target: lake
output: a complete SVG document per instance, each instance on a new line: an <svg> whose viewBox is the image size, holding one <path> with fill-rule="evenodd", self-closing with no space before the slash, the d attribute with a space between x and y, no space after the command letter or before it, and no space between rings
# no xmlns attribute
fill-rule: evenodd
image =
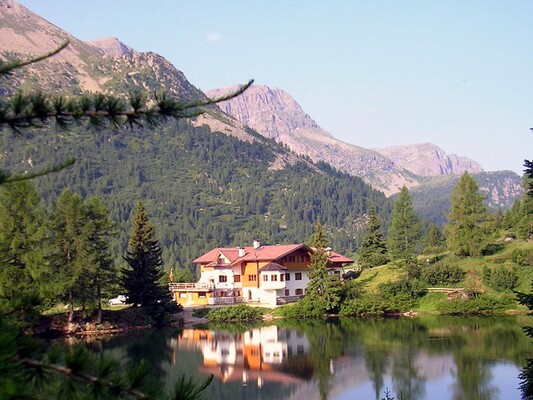
<svg viewBox="0 0 533 400"><path fill-rule="evenodd" d="M431 317L408 319L340 319L329 321L292 321L282 320L270 325L218 324L192 329L146 330L89 342L92 350L111 355L124 362L147 359L155 373L169 388L184 374L201 380L212 373L215 377L203 398L208 399L264 399L304 400L325 399L336 400L384 398L387 391L397 399L422 400L456 399L473 400L520 399L519 378L520 369L533 355L533 345L520 328L533 322L528 316L501 316L497 317Z"/></svg>

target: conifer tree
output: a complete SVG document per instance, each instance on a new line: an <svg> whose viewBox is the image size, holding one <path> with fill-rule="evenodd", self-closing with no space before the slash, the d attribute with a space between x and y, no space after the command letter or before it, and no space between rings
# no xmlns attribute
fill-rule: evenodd
<svg viewBox="0 0 533 400"><path fill-rule="evenodd" d="M128 302L134 305L145 307L151 307L156 306L163 301L167 303L170 291L159 283L164 274L162 267L162 252L153 227L149 220L142 202L139 202L136 209L135 213L127 251L124 258L128 264L129 268L123 268L121 282L126 291Z"/></svg>
<svg viewBox="0 0 533 400"><path fill-rule="evenodd" d="M387 262L387 247L381 229L381 223L376 211L375 205L372 205L369 213L369 217L364 236L359 249L359 264L363 267L372 267L381 265Z"/></svg>
<svg viewBox="0 0 533 400"><path fill-rule="evenodd" d="M113 291L117 291L118 273L110 252L109 239L114 233L114 223L109 217L108 209L96 198L92 198L86 205L86 215L88 223L88 244L90 253L92 254L91 273L90 277L86 281L89 285L88 292L92 294L92 301L96 303L96 308L98 312L97 319L97 323L102 322L102 297L110 298Z"/></svg>
<svg viewBox="0 0 533 400"><path fill-rule="evenodd" d="M88 301L86 280L89 272L88 266L94 261L88 245L88 230L84 204L80 196L65 189L57 199L49 224L49 229L51 233L51 240L52 252L50 259L55 269L55 289L60 298L68 304L68 319L69 323L73 322L75 301L85 305Z"/></svg>
<svg viewBox="0 0 533 400"><path fill-rule="evenodd" d="M445 228L447 247L455 254L459 256L479 256L486 247L487 241L486 223L488 219L488 213L483 203L483 197L478 191L479 188L473 177L466 171L452 191L450 199L450 212L448 215L448 222Z"/></svg>
<svg viewBox="0 0 533 400"><path fill-rule="evenodd" d="M330 275L328 271L328 266L329 262L327 252L328 244L323 227L320 220L316 224L314 233L310 244L314 251L311 257L309 268L310 268L309 277L310 281L306 290L306 300L311 302L315 308L323 311L324 313L333 311L339 306L341 288L339 279L334 275Z"/></svg>
<svg viewBox="0 0 533 400"><path fill-rule="evenodd" d="M443 244L443 236L441 231L436 224L432 223L428 227L425 234L424 241L424 252L429 253L438 251Z"/></svg>
<svg viewBox="0 0 533 400"><path fill-rule="evenodd" d="M34 296L42 299L46 296L41 283L47 272L43 260L42 244L44 239L43 224L43 213L39 206L40 198L35 189L29 182L17 182L0 186L0 301L9 301Z"/></svg>
<svg viewBox="0 0 533 400"><path fill-rule="evenodd" d="M391 222L389 227L387 240L388 252L392 260L411 259L416 255L416 246L418 245L421 235L421 228L418 216L414 210L411 196L407 188L403 186L394 204L391 217Z"/></svg>

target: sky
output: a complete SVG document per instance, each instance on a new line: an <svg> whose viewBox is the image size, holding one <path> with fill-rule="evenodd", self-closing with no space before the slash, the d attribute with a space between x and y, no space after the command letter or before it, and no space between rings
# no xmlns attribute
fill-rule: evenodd
<svg viewBox="0 0 533 400"><path fill-rule="evenodd" d="M99 0L83 1L61 0L20 0L23 5L83 41L113 35L137 51L153 51L165 57L184 73L191 83L202 90L224 87L254 79L256 83L279 88L289 93L318 124L340 140L367 148L373 148L431 142L446 151L474 159L487 171L510 170L522 174L524 159L533 159L533 81L533 1L529 0L445 0L372 0L307 1L293 0L159 0L155 2L131 0Z"/></svg>

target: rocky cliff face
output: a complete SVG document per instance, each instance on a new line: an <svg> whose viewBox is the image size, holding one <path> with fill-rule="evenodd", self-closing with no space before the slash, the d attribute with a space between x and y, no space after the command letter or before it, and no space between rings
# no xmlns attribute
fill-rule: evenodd
<svg viewBox="0 0 533 400"><path fill-rule="evenodd" d="M323 161L342 171L352 175L361 177L375 188L382 191L388 195L395 193L404 185L410 187L418 185L417 178L402 167L398 167L394 162L375 151L345 143L335 138L320 127L310 116L306 114L292 97L282 90L260 85L254 85L241 96L219 104L220 108L244 124L249 126L263 135L285 144L294 152L311 158L314 162ZM211 97L223 94L219 91L210 91L206 94Z"/></svg>
<svg viewBox="0 0 533 400"><path fill-rule="evenodd" d="M397 146L384 148L374 149L381 154L389 158L397 164L417 175L422 176L460 175L465 172L474 173L478 173L483 171L482 167L475 161L471 159L453 154L447 154L444 150L433 144L429 143L411 145Z"/></svg>

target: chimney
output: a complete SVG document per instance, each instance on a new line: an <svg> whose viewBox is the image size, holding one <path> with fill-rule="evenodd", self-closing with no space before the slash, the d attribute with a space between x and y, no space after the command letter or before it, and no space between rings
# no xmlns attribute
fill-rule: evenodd
<svg viewBox="0 0 533 400"><path fill-rule="evenodd" d="M260 246L260 242L258 240L254 240L253 243L253 247L254 249L258 249Z"/></svg>
<svg viewBox="0 0 533 400"><path fill-rule="evenodd" d="M332 256L331 255L332 248L331 247L327 247L325 250L328 257Z"/></svg>
<svg viewBox="0 0 533 400"><path fill-rule="evenodd" d="M243 257L245 254L245 249L239 246L237 247L238 253L238 257Z"/></svg>

